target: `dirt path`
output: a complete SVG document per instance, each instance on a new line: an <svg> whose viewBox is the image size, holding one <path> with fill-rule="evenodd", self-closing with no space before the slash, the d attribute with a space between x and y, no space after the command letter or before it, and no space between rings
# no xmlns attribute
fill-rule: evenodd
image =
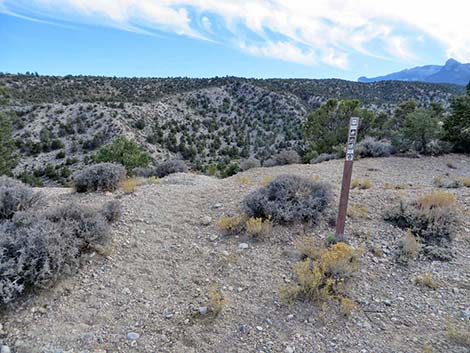
<svg viewBox="0 0 470 353"><path fill-rule="evenodd" d="M119 196L126 212L114 228L110 255L106 257L92 254L85 259L81 273L65 279L52 289L32 298L2 318L4 341L18 352L177 352L335 352L368 353L423 352L423 347L429 343L434 352L466 352L465 348L449 342L444 331L447 317L460 321L461 313L470 307L470 248L469 233L470 188L451 189L458 199L463 222L455 241L456 257L450 263L419 261L406 268L394 262L394 251L403 232L382 221L382 211L401 197L412 198L431 190L433 176L446 174L470 176L470 158L458 155L437 158L409 159L395 158L361 160L355 164L354 177L368 177L374 185L370 190L352 190L350 202L364 204L369 210L368 218L349 220L347 225L353 245L365 247L361 270L354 282L351 295L359 304L359 308L349 320L332 311L321 321L321 310L310 303L297 302L291 309L279 301L278 285L292 278L292 266L298 259L292 241L306 230L301 226L275 227L271 238L256 242L243 235L230 237L221 235L214 223L221 215L235 213L241 200L249 191L258 187L264 177L290 173L308 176L318 175L322 180L331 182L338 192L342 161L332 161L313 166L303 165L256 169L243 173L249 180L249 186L238 176L223 180L193 175L175 175L165 179L162 185L143 185L133 195L75 195L64 189L45 189L50 202L66 202L72 198L84 203L97 205ZM199 308L207 305L209 287L214 282L219 284L228 300L225 310L215 319L199 315ZM435 291L416 286L411 278L424 271L431 272L443 285ZM384 189L384 183L403 186L404 190ZM323 226L312 232L324 236L328 230ZM373 256L372 248L381 248L383 256ZM450 159L458 169L450 169L446 164ZM248 243L248 249L239 250L239 243Z"/></svg>

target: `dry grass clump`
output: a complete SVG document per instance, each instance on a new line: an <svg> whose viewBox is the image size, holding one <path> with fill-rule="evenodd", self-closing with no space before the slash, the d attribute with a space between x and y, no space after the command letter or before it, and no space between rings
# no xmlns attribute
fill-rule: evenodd
<svg viewBox="0 0 470 353"><path fill-rule="evenodd" d="M267 219L271 216L274 223L286 223L298 221L305 222L317 223L328 209L332 199L332 195L329 185L323 183L319 183L294 175L280 175L265 187L256 190L245 197L241 209L251 217Z"/></svg>
<svg viewBox="0 0 470 353"><path fill-rule="evenodd" d="M455 343L464 347L470 348L470 324L466 322L465 325L466 327L463 329L459 329L456 324L449 320L447 320L446 326L447 336L451 341Z"/></svg>
<svg viewBox="0 0 470 353"><path fill-rule="evenodd" d="M327 304L333 300L339 302L342 313L349 315L352 311L354 307L354 303L345 296L346 286L348 281L359 268L359 264L357 252L351 247L344 243L338 243L329 248L314 254L315 258L308 257L294 265L294 273L296 277L297 283L290 285L281 285L280 292L281 299L290 304L296 299L300 297L313 301L319 304Z"/></svg>
<svg viewBox="0 0 470 353"><path fill-rule="evenodd" d="M461 179L463 186L468 187L470 187L470 177L463 177L459 178Z"/></svg>
<svg viewBox="0 0 470 353"><path fill-rule="evenodd" d="M365 189L369 189L372 187L372 183L369 178L368 180L367 178L365 179L353 179L351 183L351 186L353 189L356 188L363 190Z"/></svg>
<svg viewBox="0 0 470 353"><path fill-rule="evenodd" d="M251 183L251 182L248 176L238 176L237 175L236 180L239 184L246 185L250 185Z"/></svg>
<svg viewBox="0 0 470 353"><path fill-rule="evenodd" d="M265 187L266 186L273 180L273 177L269 175L265 176L264 175L261 181L261 186Z"/></svg>
<svg viewBox="0 0 470 353"><path fill-rule="evenodd" d="M134 193L137 189L137 182L135 178L129 178L121 182L120 186L126 194Z"/></svg>
<svg viewBox="0 0 470 353"><path fill-rule="evenodd" d="M368 218L368 208L364 205L363 205L356 203L352 203L348 208L347 213L348 217L353 218Z"/></svg>
<svg viewBox="0 0 470 353"><path fill-rule="evenodd" d="M401 201L400 204L388 210L385 214L384 219L402 228L410 230L414 236L418 237L423 244L423 249L428 256L442 260L450 260L452 256L450 246L457 221L455 209L455 198L452 194L442 191L435 191L416 200L411 202L405 202Z"/></svg>
<svg viewBox="0 0 470 353"><path fill-rule="evenodd" d="M232 216L223 216L218 220L217 224L218 228L227 234L235 234L239 233L245 228L245 224L248 218L246 214L243 213L238 215Z"/></svg>
<svg viewBox="0 0 470 353"><path fill-rule="evenodd" d="M270 234L271 234L273 225L271 220L267 219L251 217L246 222L246 229L247 233L254 237L264 237Z"/></svg>
<svg viewBox="0 0 470 353"><path fill-rule="evenodd" d="M215 283L210 286L208 293L208 311L214 315L216 317L220 315L220 314L228 304L228 300L223 294L218 284Z"/></svg>
<svg viewBox="0 0 470 353"><path fill-rule="evenodd" d="M437 176L433 178L433 184L437 187L442 188L446 188L450 189L455 188L460 188L464 186L464 181L460 178L455 178L451 179L443 176Z"/></svg>
<svg viewBox="0 0 470 353"><path fill-rule="evenodd" d="M439 288L439 285L437 281L435 281L431 273L427 272L424 272L417 276L414 280L415 283L419 285L427 287L434 290Z"/></svg>
<svg viewBox="0 0 470 353"><path fill-rule="evenodd" d="M325 246L316 238L312 236L305 235L300 237L295 240L294 245L296 249L300 254L303 259L308 258L315 259L319 259L326 250Z"/></svg>
<svg viewBox="0 0 470 353"><path fill-rule="evenodd" d="M416 258L418 254L421 247L420 243L413 234L410 230L407 230L404 236L400 239L399 246L399 251L400 249L399 255L401 262L407 262L408 260L412 260Z"/></svg>
<svg viewBox="0 0 470 353"><path fill-rule="evenodd" d="M418 199L418 203L422 210L423 209L443 208L452 207L455 203L456 199L454 195L448 192L442 191L434 191Z"/></svg>
<svg viewBox="0 0 470 353"><path fill-rule="evenodd" d="M149 184L151 184L156 185L161 184L161 179L158 177L154 176L150 176L149 178L148 176L148 180L147 178Z"/></svg>

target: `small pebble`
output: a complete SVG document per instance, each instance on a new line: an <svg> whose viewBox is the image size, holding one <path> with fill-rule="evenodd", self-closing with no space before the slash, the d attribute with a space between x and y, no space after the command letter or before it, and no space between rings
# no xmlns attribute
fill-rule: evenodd
<svg viewBox="0 0 470 353"><path fill-rule="evenodd" d="M199 307L199 311L200 315L206 315L208 311L208 308L204 306L205 307Z"/></svg>
<svg viewBox="0 0 470 353"><path fill-rule="evenodd" d="M286 346L285 352L288 353L294 353L295 351L295 347L288 346L287 348Z"/></svg>
<svg viewBox="0 0 470 353"><path fill-rule="evenodd" d="M240 243L238 247L238 249L243 250L248 248L250 246L246 243Z"/></svg>
<svg viewBox="0 0 470 353"><path fill-rule="evenodd" d="M10 346L4 345L2 345L0 349L0 353L10 353L11 351L9 347Z"/></svg>
<svg viewBox="0 0 470 353"><path fill-rule="evenodd" d="M137 340L140 336L138 333L134 332L129 332L127 335L127 339L131 341L133 341Z"/></svg>

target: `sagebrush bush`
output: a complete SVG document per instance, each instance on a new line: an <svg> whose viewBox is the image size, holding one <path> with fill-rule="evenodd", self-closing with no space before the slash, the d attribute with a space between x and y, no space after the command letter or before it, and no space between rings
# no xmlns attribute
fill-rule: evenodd
<svg viewBox="0 0 470 353"><path fill-rule="evenodd" d="M0 221L2 220L11 218L16 212L26 210L38 201L39 195L35 193L31 187L17 180L4 176L0 176Z"/></svg>
<svg viewBox="0 0 470 353"><path fill-rule="evenodd" d="M317 223L326 210L329 206L332 199L332 194L328 185L323 183L316 182L293 175L280 175L265 187L259 189L246 196L242 204L243 211L250 217L268 219L271 217L274 222L283 223L298 221Z"/></svg>
<svg viewBox="0 0 470 353"><path fill-rule="evenodd" d="M117 189L122 181L126 179L126 170L122 165L110 163L98 163L90 166L74 174L73 181L77 192L98 191L113 191Z"/></svg>
<svg viewBox="0 0 470 353"><path fill-rule="evenodd" d="M358 143L358 151L360 156L365 157L388 157L394 153L394 149L391 143L386 141L378 141L372 137L367 137Z"/></svg>
<svg viewBox="0 0 470 353"><path fill-rule="evenodd" d="M326 161L327 161L339 158L338 157L336 153L322 153L315 158L310 161L310 164L317 164Z"/></svg>
<svg viewBox="0 0 470 353"><path fill-rule="evenodd" d="M70 204L65 206L41 212L17 212L13 218L0 224L0 304L7 304L15 300L25 292L32 289L48 287L62 275L71 273L78 267L80 253L93 244L101 243L106 237L108 233L108 225L102 213L96 210L74 204Z"/></svg>
<svg viewBox="0 0 470 353"><path fill-rule="evenodd" d="M349 315L355 305L349 300L343 302L343 299L347 299L346 294L346 285L349 280L359 268L358 252L347 244L342 243L338 243L328 248L324 248L322 251L314 252L314 258L308 257L294 265L294 272L297 283L288 286L282 285L280 289L281 298L288 303L291 303L300 296L318 303L327 303L333 299L337 299L341 306L342 312Z"/></svg>
<svg viewBox="0 0 470 353"><path fill-rule="evenodd" d="M240 164L240 167L242 171L245 171L253 168L257 168L261 166L261 164L259 160L255 158L247 158L249 159L242 160Z"/></svg>
<svg viewBox="0 0 470 353"><path fill-rule="evenodd" d="M138 167L133 169L131 174L136 177L140 177L147 178L155 175L155 169L153 168L142 167Z"/></svg>
<svg viewBox="0 0 470 353"><path fill-rule="evenodd" d="M45 212L45 217L50 220L56 223L62 223L67 226L69 231L71 231L75 238L79 240L81 248L85 248L94 243L101 243L105 240L108 233L108 223L103 213L92 208L79 205L75 203L70 203L70 204L52 209Z"/></svg>
<svg viewBox="0 0 470 353"><path fill-rule="evenodd" d="M457 220L455 209L455 198L452 194L440 191L432 193L412 202L405 202L401 201L399 205L395 206L387 211L384 216L385 220L390 222L401 228L408 229L416 236L420 239L423 244L423 248L428 255L442 259L446 259L450 256L446 250L443 254L443 250L438 248L448 248L452 240Z"/></svg>
<svg viewBox="0 0 470 353"><path fill-rule="evenodd" d="M103 205L102 212L102 213L105 218L109 223L113 223L117 221L122 215L122 206L120 202L116 200L111 201L107 202Z"/></svg>
<svg viewBox="0 0 470 353"><path fill-rule="evenodd" d="M263 166L266 167L278 166L283 165L296 164L301 163L301 159L299 155L296 151L292 150L284 150L279 153L271 158L265 161L264 160Z"/></svg>
<svg viewBox="0 0 470 353"><path fill-rule="evenodd" d="M180 160L168 160L157 165L155 169L155 175L160 178L162 178L168 175L175 173L183 173L188 171L188 169L184 162Z"/></svg>

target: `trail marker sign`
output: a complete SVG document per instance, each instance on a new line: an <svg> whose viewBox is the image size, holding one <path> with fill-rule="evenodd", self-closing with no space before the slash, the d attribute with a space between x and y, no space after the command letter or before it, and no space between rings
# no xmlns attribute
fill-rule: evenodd
<svg viewBox="0 0 470 353"><path fill-rule="evenodd" d="M347 212L348 200L353 167L354 153L357 137L359 125L359 117L352 117L350 120L348 138L346 148L346 153L344 165L339 207L336 225L336 238L338 239L344 236L345 223Z"/></svg>

